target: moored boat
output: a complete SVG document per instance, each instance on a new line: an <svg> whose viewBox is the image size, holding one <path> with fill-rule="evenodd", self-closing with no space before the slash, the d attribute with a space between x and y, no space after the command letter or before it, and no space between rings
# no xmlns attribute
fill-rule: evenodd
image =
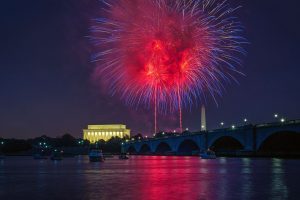
<svg viewBox="0 0 300 200"><path fill-rule="evenodd" d="M129 158L126 153L121 153L119 157L119 159L124 160L130 159Z"/></svg>
<svg viewBox="0 0 300 200"><path fill-rule="evenodd" d="M56 148L52 153L50 159L54 161L61 161L63 159L62 154L62 152L57 150Z"/></svg>
<svg viewBox="0 0 300 200"><path fill-rule="evenodd" d="M40 150L38 151L33 154L33 158L38 160L43 159L48 159L48 156L46 154L44 150Z"/></svg>
<svg viewBox="0 0 300 200"><path fill-rule="evenodd" d="M97 149L91 149L89 153L89 158L90 162L104 162L104 157L102 151L103 150Z"/></svg>
<svg viewBox="0 0 300 200"><path fill-rule="evenodd" d="M217 158L215 152L209 149L206 151L204 151L200 153L201 160L202 159L216 159Z"/></svg>

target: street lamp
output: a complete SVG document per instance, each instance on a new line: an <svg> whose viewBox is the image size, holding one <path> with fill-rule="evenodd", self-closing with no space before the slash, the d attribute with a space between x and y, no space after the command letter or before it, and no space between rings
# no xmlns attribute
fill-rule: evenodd
<svg viewBox="0 0 300 200"><path fill-rule="evenodd" d="M188 129L190 128L186 128L186 131L190 130Z"/></svg>
<svg viewBox="0 0 300 200"><path fill-rule="evenodd" d="M223 127L224 126L224 122L222 122L219 124Z"/></svg>
<svg viewBox="0 0 300 200"><path fill-rule="evenodd" d="M285 119L283 118L282 117L280 121L283 123L285 122Z"/></svg>
<svg viewBox="0 0 300 200"><path fill-rule="evenodd" d="M274 118L278 118L278 114L274 114Z"/></svg>
<svg viewBox="0 0 300 200"><path fill-rule="evenodd" d="M232 129L235 129L235 125L232 125Z"/></svg>
<svg viewBox="0 0 300 200"><path fill-rule="evenodd" d="M246 123L249 121L245 118L244 121Z"/></svg>

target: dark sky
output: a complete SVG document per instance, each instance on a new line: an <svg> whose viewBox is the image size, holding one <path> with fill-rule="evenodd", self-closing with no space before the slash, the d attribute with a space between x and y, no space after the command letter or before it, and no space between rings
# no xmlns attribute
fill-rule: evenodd
<svg viewBox="0 0 300 200"><path fill-rule="evenodd" d="M112 97L102 91L91 79L93 64L89 63L90 45L86 37L88 34L89 20L96 15L100 8L97 0L2 0L0 10L0 106L0 137L7 137L28 138L46 134L50 136L59 136L67 132L77 137L81 136L81 130L89 124L116 123L124 123L136 133L150 134L153 127L152 123L153 117L151 111L137 110L125 106L116 97ZM299 24L300 16L300 1L292 0L284 2L280 0L234 0L244 6L240 11L240 18L246 28L245 35L251 43L247 48L248 54L245 58L242 70L247 77L238 77L239 85L235 84L227 85L223 98L218 98L218 106L212 101L207 102L207 119L209 128L216 128L222 120L227 124L240 124L245 117L254 123L272 121L275 112L289 119L300 118L300 86L299 82L300 66L300 28ZM183 126L196 131L200 128L200 108L195 108L193 112L183 112ZM176 114L172 116L159 116L159 127L173 129L177 127Z"/></svg>

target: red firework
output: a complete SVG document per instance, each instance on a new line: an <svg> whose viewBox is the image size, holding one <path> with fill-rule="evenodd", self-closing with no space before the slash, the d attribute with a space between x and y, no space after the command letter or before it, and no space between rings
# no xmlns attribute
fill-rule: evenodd
<svg viewBox="0 0 300 200"><path fill-rule="evenodd" d="M211 0L196 1L190 0L120 0L118 1L104 1L107 7L104 17L96 19L96 24L92 28L93 34L92 39L100 48L100 53L95 57L102 59L99 66L101 74L110 84L113 93L120 93L122 98L128 103L137 106L141 104L149 105L153 103L155 112L155 132L156 130L156 119L157 109L174 111L177 107L180 113L180 127L182 130L181 109L182 105L188 105L199 99L205 90L213 95L220 92L221 79L226 79L225 75L230 73L225 68L237 72L231 62L240 62L230 54L234 52L244 52L240 45L244 40L236 34L240 31L240 24L228 16L233 10L229 8L225 0L218 4Z"/></svg>

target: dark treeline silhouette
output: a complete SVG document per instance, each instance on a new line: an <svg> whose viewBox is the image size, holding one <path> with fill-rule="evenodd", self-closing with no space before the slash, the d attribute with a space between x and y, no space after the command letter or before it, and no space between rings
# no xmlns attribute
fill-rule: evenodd
<svg viewBox="0 0 300 200"><path fill-rule="evenodd" d="M31 150L32 146L27 140L13 139L0 139L0 153L13 153L18 152Z"/></svg>
<svg viewBox="0 0 300 200"><path fill-rule="evenodd" d="M0 153L11 154L22 152L26 152L41 148L45 149L49 149L49 150L57 148L74 147L88 147L95 146L95 144L90 144L89 140L78 139L69 134L64 134L63 136L54 138L49 137L45 135L32 139L6 139L0 138ZM122 139L118 137L113 137L107 141L102 140L98 141L97 145L105 152L112 153L119 153L121 150L121 143L131 138L124 138Z"/></svg>
<svg viewBox="0 0 300 200"><path fill-rule="evenodd" d="M117 137L113 137L107 141L101 140L99 140L96 144L92 144L93 147L96 147L102 149L105 154L105 152L114 153L120 153L121 151L121 143L130 138L122 138L124 139Z"/></svg>
<svg viewBox="0 0 300 200"><path fill-rule="evenodd" d="M6 139L0 138L0 151L4 152L5 153L15 153L29 151L35 148L42 148L49 149L53 148L77 146L88 144L89 144L88 141L78 142L83 140L77 139L70 135L71 134L66 134L61 137L53 138L43 135L43 136L32 139Z"/></svg>

